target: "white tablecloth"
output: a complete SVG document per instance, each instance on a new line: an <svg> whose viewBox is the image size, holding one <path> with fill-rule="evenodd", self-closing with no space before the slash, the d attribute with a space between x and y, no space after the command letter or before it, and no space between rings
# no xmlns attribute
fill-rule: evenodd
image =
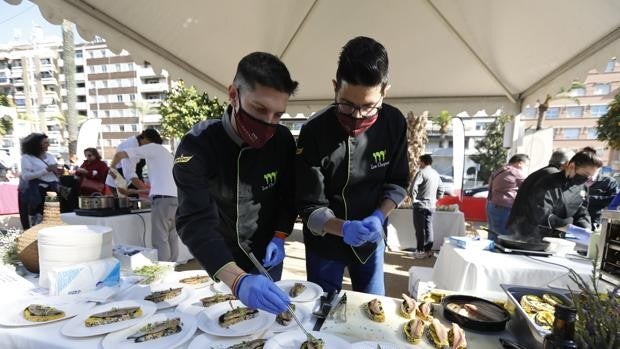
<svg viewBox="0 0 620 349"><path fill-rule="evenodd" d="M152 249L151 232L151 213L149 212L119 215L104 217L82 216L72 213L61 213L61 218L65 223L70 224L101 225L110 227L113 231L113 244L119 244L148 247ZM176 262L184 263L193 258L187 247L179 240L179 255Z"/></svg>
<svg viewBox="0 0 620 349"><path fill-rule="evenodd" d="M502 291L500 284L514 284L527 286L564 288L571 283L568 277L568 270L562 266L574 269L578 274L588 280L592 270L592 264L590 260L580 259L571 259L563 257L532 257L458 248L446 243L441 250L434 267L432 281L441 289L457 291ZM545 262L555 263L563 266L553 265Z"/></svg>
<svg viewBox="0 0 620 349"><path fill-rule="evenodd" d="M411 209L396 209L389 217L387 244L391 250L401 250L407 248L417 248L417 242ZM446 211L434 211L432 221L434 236L433 249L438 250L442 245L445 238L453 235L460 236L465 235L465 224L464 214L459 211L454 212Z"/></svg>

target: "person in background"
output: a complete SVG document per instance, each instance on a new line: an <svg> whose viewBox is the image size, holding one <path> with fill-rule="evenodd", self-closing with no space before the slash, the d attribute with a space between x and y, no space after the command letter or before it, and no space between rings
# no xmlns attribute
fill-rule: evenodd
<svg viewBox="0 0 620 349"><path fill-rule="evenodd" d="M110 166L110 168L115 168L125 179L130 189L139 189L142 191L148 190L148 188L138 177L136 170L140 158L124 158L114 167ZM146 143L149 138L156 139L157 137L161 138L156 129L149 128L142 131L142 133L136 136L129 137L118 145L116 149L117 153L126 150L136 148ZM111 175L111 170L106 179L106 185L111 189L112 193L116 196L118 192L116 183L114 179Z"/></svg>
<svg viewBox="0 0 620 349"><path fill-rule="evenodd" d="M413 199L413 222L415 230L417 245L416 251L413 253L413 257L417 259L427 258L432 256L432 248L434 240L432 224L432 216L435 209L437 200L443 196L444 192L444 187L441 179L438 173L432 166L433 160L431 154L420 155L420 169L415 176L411 186L411 196Z"/></svg>
<svg viewBox="0 0 620 349"><path fill-rule="evenodd" d="M532 191L532 186L541 178L549 174L560 172L560 171L565 169L575 152L571 150L559 149L553 152L548 165L535 171L526 177L520 186L512 206L506 226L510 226L514 221L517 216L523 216L528 204L527 201L529 196Z"/></svg>
<svg viewBox="0 0 620 349"><path fill-rule="evenodd" d="M79 181L80 195L89 196L95 192L103 193L102 190L97 190L93 185L85 186L82 185L85 178L101 183L103 189L105 184L105 180L108 173L108 167L106 163L102 161L99 153L96 148L85 148L84 153L85 159L81 166L74 171Z"/></svg>
<svg viewBox="0 0 620 349"><path fill-rule="evenodd" d="M21 225L24 230L42 221L44 205L44 199L47 191L57 191L58 185L58 176L64 171L58 167L54 156L47 152L49 145L49 141L47 135L40 133L32 133L22 140L21 148L22 152L21 163L21 172L18 189L18 201Z"/></svg>
<svg viewBox="0 0 620 349"><path fill-rule="evenodd" d="M507 234L507 222L518 190L525 178L524 169L527 165L529 160L528 156L524 154L516 154L510 158L508 164L495 171L491 176L489 182L489 191L487 201L487 216L490 230L501 235Z"/></svg>
<svg viewBox="0 0 620 349"><path fill-rule="evenodd" d="M571 224L587 229L591 229L590 217L587 210L587 189L584 184L596 174L602 163L595 150L587 146L573 156L566 167L562 171L544 176L535 183L527 195L526 209L521 211L509 227L510 233L526 236L540 235L540 226L553 229Z"/></svg>
<svg viewBox="0 0 620 349"><path fill-rule="evenodd" d="M292 80L288 69L275 55L262 52L254 52L243 57L238 64L234 79L228 90L229 105L220 119L203 121L197 124L182 139L177 149L174 167L174 174L179 196L179 208L177 214L177 229L184 243L213 279L225 282L244 305L277 314L286 310L291 300L274 282L259 273L249 257L250 251L267 268L272 279L280 281L285 256L284 241L291 232L296 216L293 202L295 141L289 129L279 123L291 96L297 88L298 83Z"/></svg>
<svg viewBox="0 0 620 349"><path fill-rule="evenodd" d="M172 174L173 156L166 148L162 146L163 140L157 131L148 129L142 132L141 146L120 151L115 154L111 163L111 167L118 165L123 159L132 158L145 158L148 165L150 185L149 196L151 200L151 225L152 243L158 252L158 260L176 262L178 255L178 236L175 225L175 216L177 208L177 191ZM137 194L140 189L119 189L124 195Z"/></svg>
<svg viewBox="0 0 620 349"><path fill-rule="evenodd" d="M350 273L353 290L380 295L385 293L383 266L384 262L386 218L404 199L407 194L408 181L407 132L406 119L398 109L383 102L389 88L388 77L388 55L383 45L371 38L365 37L356 37L345 44L340 54L335 78L332 82L334 90L334 103L315 114L302 128L298 139L296 162L296 206L302 218L306 257L306 268L308 280L318 284L327 292L341 289L345 267Z"/></svg>
<svg viewBox="0 0 620 349"><path fill-rule="evenodd" d="M599 170L599 173L585 184L588 189L588 211L590 215L592 225L594 230L600 226L601 211L610 204L619 191L619 186L617 181L611 177L602 175Z"/></svg>

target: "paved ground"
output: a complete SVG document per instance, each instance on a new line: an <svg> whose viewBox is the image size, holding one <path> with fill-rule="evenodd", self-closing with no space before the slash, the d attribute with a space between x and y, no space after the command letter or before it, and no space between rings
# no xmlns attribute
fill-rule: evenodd
<svg viewBox="0 0 620 349"><path fill-rule="evenodd" d="M401 293L407 293L408 283L408 271L411 266L415 266L432 267L435 262L435 257L420 260L416 260L401 252L391 252L387 251L385 255L385 264L384 268L386 289L386 295L393 297L400 298ZM287 240L285 246L287 256L284 261L284 269L282 279L306 279L305 266L305 250L300 229L295 229L293 233ZM184 270L201 269L201 267L194 259L188 263L177 267L177 270ZM348 275L345 275L345 279L343 283L345 289L350 289L351 285Z"/></svg>

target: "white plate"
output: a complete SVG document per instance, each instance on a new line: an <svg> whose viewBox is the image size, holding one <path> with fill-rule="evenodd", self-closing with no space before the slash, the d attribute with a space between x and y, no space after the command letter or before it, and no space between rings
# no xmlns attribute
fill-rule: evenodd
<svg viewBox="0 0 620 349"><path fill-rule="evenodd" d="M270 329L274 332L284 332L297 327L297 324L294 319L292 319L287 326L283 326L276 321ZM310 315L310 311L305 307L297 305L295 309L295 314L299 320L303 323Z"/></svg>
<svg viewBox="0 0 620 349"><path fill-rule="evenodd" d="M86 337L99 335L121 330L132 326L148 318L156 312L156 307L154 303L146 301L127 300L101 305L93 308L86 312L80 314L69 321L62 327L61 332L63 335L71 337ZM109 324L91 327L86 327L84 322L90 315L111 310L113 308L133 307L138 305L142 311L142 316L132 319Z"/></svg>
<svg viewBox="0 0 620 349"><path fill-rule="evenodd" d="M264 349L299 349L302 343L306 341L307 339L305 334L299 330L292 331L281 333L269 339L265 344ZM344 349L351 348L351 344L343 339L334 335L328 333L312 331L311 334L316 338L322 339L325 343L324 348L333 348Z"/></svg>
<svg viewBox="0 0 620 349"><path fill-rule="evenodd" d="M357 342L352 344L352 349L376 349L379 345L381 349L399 349L400 347L395 344L391 343L384 342L370 341L364 341L360 342Z"/></svg>
<svg viewBox="0 0 620 349"><path fill-rule="evenodd" d="M177 312L181 312L192 315L196 315L201 312L205 309L200 300L203 298L208 297L215 295L216 294L209 287L196 290L191 296L179 304L176 309Z"/></svg>
<svg viewBox="0 0 620 349"><path fill-rule="evenodd" d="M177 283L175 284L163 284L149 285L137 285L130 289L123 295L122 299L127 300L145 300L144 298L154 292L165 290L172 288L177 288L181 287L182 289L181 293L175 297L155 304L158 310L176 306L188 298L193 294L193 290L186 285Z"/></svg>
<svg viewBox="0 0 620 349"><path fill-rule="evenodd" d="M296 302L309 302L314 301L318 299L323 295L323 291L321 287L314 283L308 281L302 280L282 280L275 283L286 293L289 294L290 289L294 286L295 283L300 283L305 284L306 288L301 294L294 298L291 297L291 301Z"/></svg>
<svg viewBox="0 0 620 349"><path fill-rule="evenodd" d="M219 283L214 283L212 286L214 292L219 293L226 293L224 294L232 293L231 289L223 282L217 282Z"/></svg>
<svg viewBox="0 0 620 349"><path fill-rule="evenodd" d="M214 283L211 278L206 282L194 285L187 284L180 282L181 279L188 278L196 276L208 276L207 272L203 270L188 270L186 271L178 272L174 272L167 274L163 281L165 283L178 283L188 287L196 289L203 288L210 285Z"/></svg>
<svg viewBox="0 0 620 349"><path fill-rule="evenodd" d="M13 327L32 326L65 320L75 316L82 312L84 312L93 307L96 303L86 302L81 302L63 297L45 297L41 298L22 299L17 301L12 301L1 306L0 317L0 325ZM32 304L37 304L49 306L65 312L65 316L61 318L53 320L41 322L33 322L26 320L23 314L24 309Z"/></svg>
<svg viewBox="0 0 620 349"><path fill-rule="evenodd" d="M250 341L255 338L252 336L238 337L234 337L226 338L214 336L207 334L202 334L202 335L195 337L193 341L189 345L187 349L226 349L233 345L246 341Z"/></svg>
<svg viewBox="0 0 620 349"><path fill-rule="evenodd" d="M245 336L256 333L268 328L274 323L276 315L263 311L259 310L258 314L255 318L243 321L226 328L219 325L219 317L226 312L237 307L245 307L239 300L230 302L220 303L207 308L202 312L198 314L198 326L203 332L219 336L228 337L236 337ZM233 307L231 309L231 303Z"/></svg>
<svg viewBox="0 0 620 349"><path fill-rule="evenodd" d="M189 315L178 313L161 313L155 315L136 325L118 332L110 333L103 339L102 343L103 349L138 349L142 348L155 349L159 349L176 348L191 339L197 329L197 324L195 318ZM153 340L137 343L126 338L137 332L147 324L172 319L177 317L181 318L182 330L178 333Z"/></svg>

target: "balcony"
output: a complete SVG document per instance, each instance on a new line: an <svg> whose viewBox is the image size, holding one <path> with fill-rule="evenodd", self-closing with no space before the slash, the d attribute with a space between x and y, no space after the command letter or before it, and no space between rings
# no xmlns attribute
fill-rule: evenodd
<svg viewBox="0 0 620 349"><path fill-rule="evenodd" d="M54 85L58 85L58 82L56 78L54 77L44 77L46 78L41 78L41 82L43 85L47 85L51 84Z"/></svg>
<svg viewBox="0 0 620 349"><path fill-rule="evenodd" d="M76 88L76 95L87 95L87 89L85 88ZM63 96L67 96L67 90L66 88L62 88L61 91L61 95Z"/></svg>
<svg viewBox="0 0 620 349"><path fill-rule="evenodd" d="M9 78L4 77L0 77L0 85L10 85L10 82Z"/></svg>
<svg viewBox="0 0 620 349"><path fill-rule="evenodd" d="M142 118L142 123L145 124L160 124L162 116L159 114L147 114L149 115L144 115Z"/></svg>
<svg viewBox="0 0 620 349"><path fill-rule="evenodd" d="M141 84L138 88L139 91L144 93L157 92L166 92L170 89L167 83L161 82L162 83Z"/></svg>
<svg viewBox="0 0 620 349"><path fill-rule="evenodd" d="M86 76L85 73L75 73L75 81L77 82L81 82L86 80ZM64 82L66 81L66 77L64 73L59 75L59 80L60 82Z"/></svg>

